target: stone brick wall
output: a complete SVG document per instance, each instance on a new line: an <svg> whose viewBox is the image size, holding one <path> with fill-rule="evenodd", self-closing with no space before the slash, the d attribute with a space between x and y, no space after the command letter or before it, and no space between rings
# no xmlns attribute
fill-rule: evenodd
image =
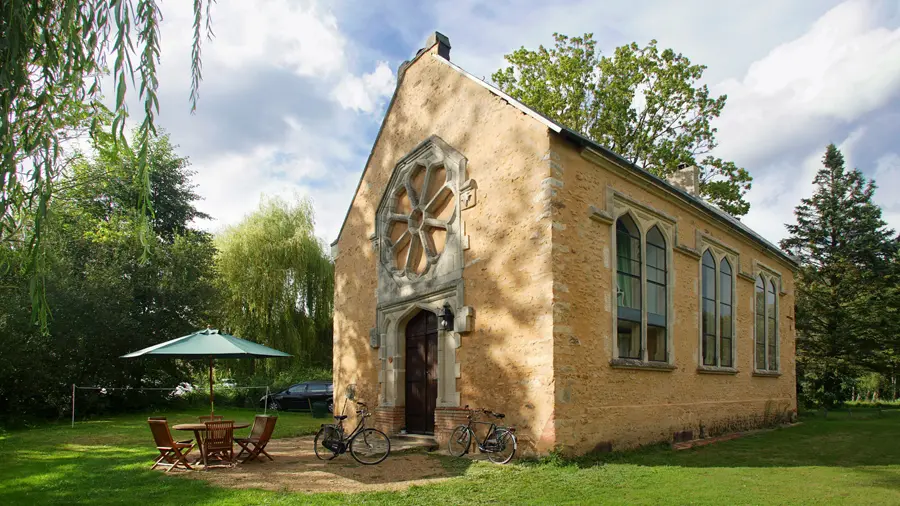
<svg viewBox="0 0 900 506"><path fill-rule="evenodd" d="M700 424L709 427L768 419L764 414L796 410L795 377L794 282L790 264L721 223L608 162L584 156L571 143L555 136L551 142L551 155L557 180L553 206L553 298L556 444L573 453L589 452L599 443L611 442L614 450L669 439L674 432L688 430L698 434ZM650 213L655 212L674 219L677 241L671 254L673 331L672 369L628 369L612 367L614 313L611 308L615 278L615 254L611 243L614 230L611 219L592 219L593 210L607 210L612 189ZM705 241L718 243L739 255L734 312L736 323L736 371L716 374L701 370L699 329L700 321L700 249ZM753 277L762 267L781 274L782 284L779 296L780 376L764 376L753 373Z"/></svg>
<svg viewBox="0 0 900 506"><path fill-rule="evenodd" d="M549 451L553 446L553 361L551 317L551 251L549 215L543 215L544 203L540 201L541 181L551 176L545 157L550 142L547 127L525 115L478 84L425 52L408 66L374 148L335 249L334 369L335 399L341 398L349 385L356 385L357 398L373 405L385 404L379 376L382 361L387 359L369 345L369 332L376 324L376 255L369 237L374 233L375 211L397 161L429 136L436 135L467 158L467 175L478 185L474 206L461 211L469 246L464 255L464 305L475 309L474 330L460 336L455 375L460 404L506 412L508 422L517 425L521 439L534 442L531 447Z"/></svg>

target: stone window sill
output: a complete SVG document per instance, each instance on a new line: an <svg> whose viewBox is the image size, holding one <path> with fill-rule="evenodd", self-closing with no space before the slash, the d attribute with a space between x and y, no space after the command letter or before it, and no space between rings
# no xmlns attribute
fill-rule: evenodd
<svg viewBox="0 0 900 506"><path fill-rule="evenodd" d="M610 365L615 368L630 369L636 369L660 371L671 371L676 369L675 365L663 362L646 362L636 359L628 359L619 358L611 360Z"/></svg>
<svg viewBox="0 0 900 506"><path fill-rule="evenodd" d="M781 372L777 371L755 370L752 374L753 376L762 377L779 377L781 376Z"/></svg>
<svg viewBox="0 0 900 506"><path fill-rule="evenodd" d="M738 373L737 369L732 367L710 366L705 365L701 365L697 369L698 373L705 374L715 374L730 375L734 375Z"/></svg>

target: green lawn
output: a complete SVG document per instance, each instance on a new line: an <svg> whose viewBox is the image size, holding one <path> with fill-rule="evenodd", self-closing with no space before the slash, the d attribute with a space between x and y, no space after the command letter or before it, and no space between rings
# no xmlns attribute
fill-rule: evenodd
<svg viewBox="0 0 900 506"><path fill-rule="evenodd" d="M900 504L900 411L886 411L881 415L873 411L829 414L828 419L805 418L802 425L678 453L662 447L569 462L521 463L504 467L440 457L445 466L459 476L435 485L413 487L404 492L385 492L350 495L312 495L218 488L201 481L147 471L154 453L144 416L124 416L77 424L74 429L61 425L0 434L0 504L335 504L356 503L405 504L719 504ZM285 437L313 433L321 422L304 414L281 414L275 437ZM170 423L195 420L199 412L167 413ZM253 411L228 409L221 414L240 420L251 420Z"/></svg>

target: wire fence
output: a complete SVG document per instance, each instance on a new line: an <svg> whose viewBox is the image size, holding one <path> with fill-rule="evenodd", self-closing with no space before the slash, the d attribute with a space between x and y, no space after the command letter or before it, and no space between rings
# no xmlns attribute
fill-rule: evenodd
<svg viewBox="0 0 900 506"><path fill-rule="evenodd" d="M179 391L189 393L200 390L192 388L188 391L181 385L174 387L112 387L90 386L80 386L72 383L71 388L71 426L73 429L75 425L76 409L76 392L79 390L93 391L102 394L114 391L168 391L174 393ZM228 386L228 390L245 390L264 389L266 399L268 399L270 392L270 386ZM269 403L268 401L263 404L264 413L266 415Z"/></svg>

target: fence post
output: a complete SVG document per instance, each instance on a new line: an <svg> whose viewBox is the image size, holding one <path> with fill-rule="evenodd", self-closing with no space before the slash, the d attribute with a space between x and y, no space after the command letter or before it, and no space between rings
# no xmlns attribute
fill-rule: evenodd
<svg viewBox="0 0 900 506"><path fill-rule="evenodd" d="M75 391L76 387L74 383L72 384L71 405L72 403L71 412L71 427L74 428L75 418Z"/></svg>

